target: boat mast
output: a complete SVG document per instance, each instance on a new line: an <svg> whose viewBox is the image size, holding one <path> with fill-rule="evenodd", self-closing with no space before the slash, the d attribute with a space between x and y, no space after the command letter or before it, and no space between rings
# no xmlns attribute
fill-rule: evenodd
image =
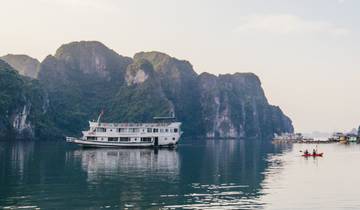
<svg viewBox="0 0 360 210"><path fill-rule="evenodd" d="M100 125L100 120L102 116L104 113L104 111L102 110L98 117L97 121L98 125L99 127Z"/></svg>

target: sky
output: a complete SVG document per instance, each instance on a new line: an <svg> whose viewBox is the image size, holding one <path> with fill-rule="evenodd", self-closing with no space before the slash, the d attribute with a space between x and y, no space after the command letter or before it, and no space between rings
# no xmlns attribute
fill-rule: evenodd
<svg viewBox="0 0 360 210"><path fill-rule="evenodd" d="M208 72L216 75L239 72L253 72L259 76L269 102L280 107L292 119L296 131L301 132L323 131L321 132L347 131L360 125L360 98L357 94L360 90L360 23L360 0L203 0L50 0L0 0L1 9L0 18L0 56L8 53L29 55L42 61L48 54L53 54L61 44L82 40L95 40L100 41L122 55L131 56L140 51L161 51L177 58L190 61L197 73Z"/></svg>

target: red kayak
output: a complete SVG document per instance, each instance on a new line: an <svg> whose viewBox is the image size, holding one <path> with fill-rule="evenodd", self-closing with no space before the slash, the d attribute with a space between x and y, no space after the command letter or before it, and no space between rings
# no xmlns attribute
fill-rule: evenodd
<svg viewBox="0 0 360 210"><path fill-rule="evenodd" d="M314 154L310 153L308 154L304 154L301 156L306 157L322 157L323 155L323 153Z"/></svg>

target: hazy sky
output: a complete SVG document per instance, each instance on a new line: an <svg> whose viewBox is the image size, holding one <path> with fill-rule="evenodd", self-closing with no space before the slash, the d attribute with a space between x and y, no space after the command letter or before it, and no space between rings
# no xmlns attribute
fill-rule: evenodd
<svg viewBox="0 0 360 210"><path fill-rule="evenodd" d="M10 53L30 55L41 60L48 54L53 54L61 44L80 40L99 40L120 54L130 56L139 51L155 50L165 52L177 58L189 60L199 74L205 71L216 74L240 72L254 72L260 77L265 91L270 103L280 106L284 112L290 116L297 131L306 132L317 130L321 131L348 130L360 124L360 40L360 1L355 0L191 0L0 0L0 55Z"/></svg>

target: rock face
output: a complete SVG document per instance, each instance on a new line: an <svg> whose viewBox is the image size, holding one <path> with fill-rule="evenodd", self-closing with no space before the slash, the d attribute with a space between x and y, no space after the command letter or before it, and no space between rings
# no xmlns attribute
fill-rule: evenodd
<svg viewBox="0 0 360 210"><path fill-rule="evenodd" d="M30 57L26 55L19 55L9 54L2 57L0 57L1 60L3 60L9 64L22 75L25 76L27 76L31 78L37 78L38 73L40 65L40 62L36 59Z"/></svg>
<svg viewBox="0 0 360 210"><path fill-rule="evenodd" d="M143 122L150 122L154 116L168 116L173 109L173 105L166 97L163 90L158 76L150 62L143 59L135 61L127 67L126 74L126 82L120 86L120 87L112 101L111 106L106 108L109 113L109 121L120 121Z"/></svg>
<svg viewBox="0 0 360 210"><path fill-rule="evenodd" d="M279 107L272 106L267 101L259 79L256 75L249 73L241 73L221 75L217 76L206 73L198 75L188 61L180 60L159 52L141 52L136 54L133 59L122 56L98 42L87 42L83 41L62 45L56 52L54 56L48 56L40 65L37 79L28 81L12 70L15 80L21 80L25 84L31 84L34 90L27 97L37 95L39 99L20 100L12 103L15 108L9 111L9 107L2 113L8 113L6 118L0 116L0 128L13 130L19 133L28 132L32 137L43 136L47 133L65 135L77 135L88 126L88 120L95 119L101 110L105 110L104 121L119 122L123 121L136 122L150 122L154 116L168 116L173 112L183 124L182 130L186 136L200 136L214 138L267 138L276 133L293 131L291 120L283 114ZM10 90L18 94L16 89L23 90L19 86ZM0 85L8 87L6 81L0 81ZM14 94L8 94L10 98L15 98Z"/></svg>
<svg viewBox="0 0 360 210"><path fill-rule="evenodd" d="M43 137L45 138L57 132L53 131L49 132L52 128L52 122L48 121L47 114L47 96L45 92L38 82L38 81L20 75L9 65L5 62L0 60L0 139L9 138L28 138Z"/></svg>
<svg viewBox="0 0 360 210"><path fill-rule="evenodd" d="M47 56L41 64L38 78L40 82L46 89L49 95L50 105L54 123L63 131L64 135L69 135L78 133L88 125L88 120L95 119L97 114L104 108L107 112L109 106L124 82L124 76L127 66L132 62L131 58L121 56L101 43L93 41L89 42L75 42L63 45L56 51L55 56Z"/></svg>
<svg viewBox="0 0 360 210"><path fill-rule="evenodd" d="M179 60L163 53L157 52L141 52L134 55L134 60L144 59L149 61L153 66L160 81L160 84L165 96L172 104L177 117L183 124L182 128L188 135L197 135L204 132L203 127L201 112L197 79L197 75L189 61Z"/></svg>
<svg viewBox="0 0 360 210"><path fill-rule="evenodd" d="M280 133L286 131L293 132L291 120L283 114L279 108L269 105L261 85L259 78L255 75L251 73L238 73L231 75L229 74L216 76L206 73L202 73L198 79L201 98L200 98L206 135L207 137L216 138L244 138L249 137L266 138L270 137L275 133Z"/></svg>
<svg viewBox="0 0 360 210"><path fill-rule="evenodd" d="M130 62L131 64L131 58L124 57L118 54L101 43L96 41L83 41L79 42L73 42L69 44L65 44L60 47L56 52L54 57L59 61L65 63L67 68L71 69L74 71L79 71L85 75L90 75L102 78L106 80L116 79L120 79L119 76L123 76L123 74L119 74L119 71L123 71Z"/></svg>
<svg viewBox="0 0 360 210"><path fill-rule="evenodd" d="M150 75L154 74L153 69L151 65L145 61L139 61L141 62L134 63L128 66L127 70L126 71L126 77L125 75L127 86L130 86L144 83L149 77Z"/></svg>

